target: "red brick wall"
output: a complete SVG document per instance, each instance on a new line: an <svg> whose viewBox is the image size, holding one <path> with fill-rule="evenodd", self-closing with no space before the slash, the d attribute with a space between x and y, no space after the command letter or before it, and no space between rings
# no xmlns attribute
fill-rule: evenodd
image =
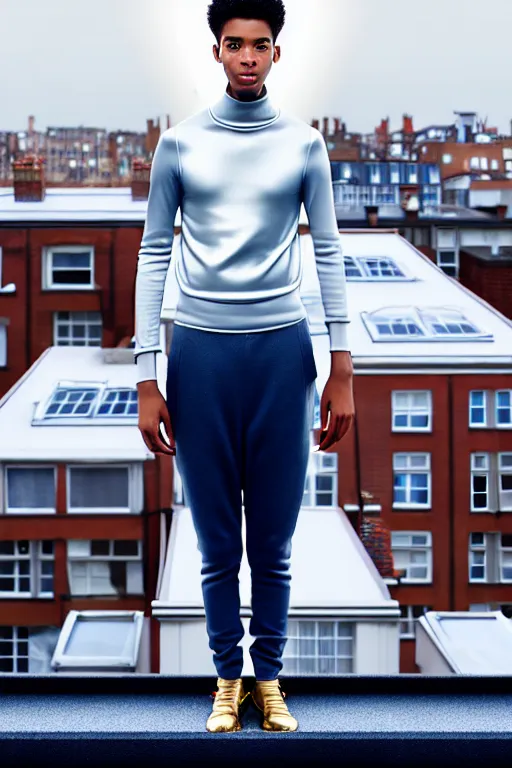
<svg viewBox="0 0 512 768"><path fill-rule="evenodd" d="M512 320L512 261L500 263L496 260L490 262L484 261L461 250L460 255L460 269L459 276L460 282L482 298L506 316Z"/></svg>

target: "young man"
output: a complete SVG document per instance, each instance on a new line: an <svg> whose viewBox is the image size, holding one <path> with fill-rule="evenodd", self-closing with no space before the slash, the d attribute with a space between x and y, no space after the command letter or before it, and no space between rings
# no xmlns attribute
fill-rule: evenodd
<svg viewBox="0 0 512 768"><path fill-rule="evenodd" d="M208 8L208 23L217 41L212 50L230 82L220 100L162 133L153 158L146 221L139 256L136 286L136 358L138 371L139 427L147 446L154 452L175 455L202 555L202 582L208 638L218 676L213 708L206 725L209 731L240 731L240 704L247 698L241 677L243 658L238 574L242 555L242 492L246 526L246 549L252 577L251 655L256 679L251 698L262 713L262 727L267 730L294 731L298 724L287 708L278 677L286 636L289 601L291 542L303 496L308 459L316 370L307 317L299 292L302 269L297 225L302 201L308 214L331 348L331 372L321 397L322 451L339 441L351 426L354 414L351 355L348 350L345 276L334 206L329 159L324 139L316 128L273 105L263 82L281 54L275 41L285 22L283 0L213 0ZM173 241L175 214L181 205L181 240L176 272L180 291L168 364L166 401L157 388L155 358L159 345L160 310ZM161 435L162 422L170 443Z"/></svg>

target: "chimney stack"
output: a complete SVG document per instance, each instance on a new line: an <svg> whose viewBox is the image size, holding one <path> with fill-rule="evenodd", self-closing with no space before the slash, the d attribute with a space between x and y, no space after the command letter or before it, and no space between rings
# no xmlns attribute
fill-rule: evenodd
<svg viewBox="0 0 512 768"><path fill-rule="evenodd" d="M378 215L379 207L372 205L366 205L365 208L367 223L369 227L378 227Z"/></svg>
<svg viewBox="0 0 512 768"><path fill-rule="evenodd" d="M316 128L318 131L319 127L319 120L317 119L313 119L312 123L312 127Z"/></svg>
<svg viewBox="0 0 512 768"><path fill-rule="evenodd" d="M323 120L323 133L326 138L329 134L329 119L328 117L324 117Z"/></svg>
<svg viewBox="0 0 512 768"><path fill-rule="evenodd" d="M12 164L13 170L14 196L16 202L42 202L45 198L45 182L43 162L43 157L32 155L28 155L20 160L14 160Z"/></svg>
<svg viewBox="0 0 512 768"><path fill-rule="evenodd" d="M150 180L151 162L147 162L139 158L137 158L132 161L132 182L131 186L132 194L132 200L136 201L147 200L149 193Z"/></svg>
<svg viewBox="0 0 512 768"><path fill-rule="evenodd" d="M340 132L341 124L341 122L340 118L334 118L334 132L337 136Z"/></svg>

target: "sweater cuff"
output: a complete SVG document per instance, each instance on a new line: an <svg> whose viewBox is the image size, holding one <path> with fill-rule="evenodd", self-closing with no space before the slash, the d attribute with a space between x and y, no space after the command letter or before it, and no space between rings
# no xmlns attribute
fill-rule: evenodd
<svg viewBox="0 0 512 768"><path fill-rule="evenodd" d="M157 380L156 367L156 352L143 352L136 356L137 376L137 383L146 380Z"/></svg>
<svg viewBox="0 0 512 768"><path fill-rule="evenodd" d="M350 351L348 339L348 322L328 322L328 328L330 340L330 351Z"/></svg>

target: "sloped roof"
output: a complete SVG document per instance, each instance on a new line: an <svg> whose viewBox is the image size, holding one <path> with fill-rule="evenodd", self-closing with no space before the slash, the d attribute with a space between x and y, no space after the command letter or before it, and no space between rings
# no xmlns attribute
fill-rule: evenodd
<svg viewBox="0 0 512 768"><path fill-rule="evenodd" d="M300 512L294 536L294 553L291 562L291 579L290 613L303 609L348 610L365 609L365 613L373 610L398 617L398 602L392 599L388 589L345 514L339 509L303 508ZM201 587L201 557L189 507L177 507L174 512L160 592L157 600L153 601L153 609L166 611L189 609L205 609ZM245 550L245 516L242 514L242 532L244 551L239 575L241 604L242 608L250 607L251 580L249 566Z"/></svg>
<svg viewBox="0 0 512 768"><path fill-rule="evenodd" d="M47 402L58 382L71 380L77 382L108 382L109 387L136 388L136 369L131 350L111 350L115 353L126 353L127 363L108 363L104 361L104 350L92 347L49 347L0 401L0 461L71 461L78 460L95 461L131 461L151 459L155 456L145 447L135 418L132 424L119 424L113 418L110 424L95 425L91 422L84 426L84 419L77 419L75 424L58 425L54 423L47 425L32 425L37 403ZM158 354L158 376L161 391L165 391L166 357Z"/></svg>

